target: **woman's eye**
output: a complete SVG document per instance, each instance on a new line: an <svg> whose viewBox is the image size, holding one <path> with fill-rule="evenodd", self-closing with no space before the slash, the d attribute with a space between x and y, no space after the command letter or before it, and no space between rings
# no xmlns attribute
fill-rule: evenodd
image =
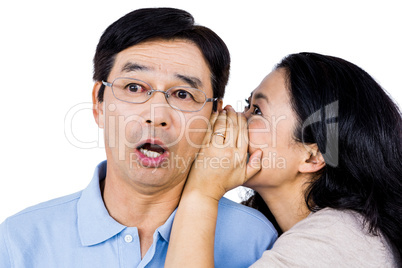
<svg viewBox="0 0 402 268"><path fill-rule="evenodd" d="M138 93L143 92L145 91L145 87L144 89L141 85L135 83L131 83L126 86L127 90L132 93Z"/></svg>
<svg viewBox="0 0 402 268"><path fill-rule="evenodd" d="M253 108L252 113L252 114L257 115L261 115L262 113L259 107L255 105L254 104L252 110Z"/></svg>

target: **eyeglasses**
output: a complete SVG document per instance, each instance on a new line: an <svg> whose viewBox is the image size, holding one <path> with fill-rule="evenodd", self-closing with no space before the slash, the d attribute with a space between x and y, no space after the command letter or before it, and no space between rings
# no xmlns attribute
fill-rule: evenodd
<svg viewBox="0 0 402 268"><path fill-rule="evenodd" d="M144 103L152 97L154 92L160 92L164 94L167 102L174 109L187 112L196 112L201 110L207 102L213 102L218 100L218 98L207 98L205 92L200 89L182 86L169 88L167 91L153 89L148 83L137 79L121 77L122 78L117 78L111 83L102 81L103 85L111 87L114 96L119 100L130 103L138 103L136 104Z"/></svg>

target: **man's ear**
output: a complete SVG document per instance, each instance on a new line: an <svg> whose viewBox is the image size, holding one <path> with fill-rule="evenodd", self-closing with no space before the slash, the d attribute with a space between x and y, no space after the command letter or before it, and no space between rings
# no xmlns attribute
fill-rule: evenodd
<svg viewBox="0 0 402 268"><path fill-rule="evenodd" d="M102 85L103 84L99 81L97 81L94 85L92 93L93 112L94 118L99 128L104 128L104 108L103 101L101 104L98 100L98 97L99 91Z"/></svg>
<svg viewBox="0 0 402 268"><path fill-rule="evenodd" d="M324 159L321 153L318 148L317 144L313 144L309 145L304 145L304 148L307 149L304 158L300 164L299 167L299 172L304 173L315 173L322 169L326 164Z"/></svg>
<svg viewBox="0 0 402 268"><path fill-rule="evenodd" d="M217 111L220 112L223 110L223 100L222 99L218 99L217 102Z"/></svg>

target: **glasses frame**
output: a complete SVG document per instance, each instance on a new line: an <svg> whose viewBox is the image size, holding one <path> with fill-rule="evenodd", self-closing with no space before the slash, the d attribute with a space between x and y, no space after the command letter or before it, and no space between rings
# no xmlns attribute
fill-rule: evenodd
<svg viewBox="0 0 402 268"><path fill-rule="evenodd" d="M172 108L179 111L186 112L197 112L203 109L203 108L207 102L214 102L218 100L220 98L207 98L205 92L199 89L195 88L193 89L196 89L202 92L205 96L205 101L201 107L197 110L183 110L172 106L169 101L168 98L169 97L168 92L170 90L178 87L173 87L169 88L165 91L163 90L159 90L155 89L148 83L139 79L127 77L118 77L114 79L112 83L102 80L102 84L105 86L110 87L115 98L119 100L127 103L140 104L147 102L148 100L152 98L154 92L159 92L164 94L165 96L166 101L169 105ZM136 81L139 81L148 85L151 90L146 92L149 96L147 99L141 102L135 102L123 100L117 97L114 92L113 86L114 82L119 79L128 79ZM190 88L192 87L188 87L186 88Z"/></svg>

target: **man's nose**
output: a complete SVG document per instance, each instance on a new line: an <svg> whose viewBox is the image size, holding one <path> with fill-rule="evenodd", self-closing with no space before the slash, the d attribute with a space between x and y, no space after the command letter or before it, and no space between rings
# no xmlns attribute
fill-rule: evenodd
<svg viewBox="0 0 402 268"><path fill-rule="evenodd" d="M164 91L154 91L150 99L146 103L149 108L148 112L146 113L145 122L150 125L164 127L170 126L171 122L171 114L173 111L173 109L168 103L165 96Z"/></svg>

